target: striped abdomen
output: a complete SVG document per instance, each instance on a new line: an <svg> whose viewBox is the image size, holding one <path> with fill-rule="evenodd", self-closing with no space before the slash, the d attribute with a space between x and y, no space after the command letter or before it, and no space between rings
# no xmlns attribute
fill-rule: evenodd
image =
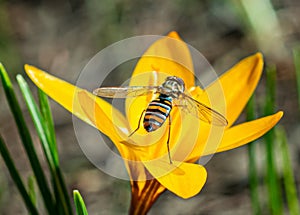
<svg viewBox="0 0 300 215"><path fill-rule="evenodd" d="M158 98L152 101L148 106L146 110L143 122L143 125L147 132L151 132L156 130L161 127L166 120L169 115L172 108L172 98L168 96L161 94Z"/></svg>

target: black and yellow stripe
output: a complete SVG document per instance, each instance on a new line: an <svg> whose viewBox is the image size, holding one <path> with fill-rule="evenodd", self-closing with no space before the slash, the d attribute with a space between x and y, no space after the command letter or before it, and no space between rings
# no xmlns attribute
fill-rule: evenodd
<svg viewBox="0 0 300 215"><path fill-rule="evenodd" d="M149 104L146 110L144 118L143 125L147 132L155 131L156 130L161 127L166 120L169 115L172 108L172 98L168 96L161 94L158 98L149 103Z"/></svg>

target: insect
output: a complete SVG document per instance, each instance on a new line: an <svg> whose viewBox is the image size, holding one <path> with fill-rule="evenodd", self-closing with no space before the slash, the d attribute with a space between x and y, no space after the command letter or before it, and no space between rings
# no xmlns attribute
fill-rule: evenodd
<svg viewBox="0 0 300 215"><path fill-rule="evenodd" d="M185 112L193 115L203 121L218 126L226 126L228 123L225 117L216 111L192 98L185 93L185 83L181 78L174 76L169 76L161 86L138 86L116 87L103 87L95 89L92 93L98 96L110 98L120 98L144 96L150 94L158 94L157 98L151 101L146 109L142 113L138 122L138 126L128 137L132 136L140 127L142 117L143 119L143 127L148 132L152 132L160 128L168 118L169 124L167 144L168 156L171 165L172 163L169 146L171 127L171 118L170 113L175 105L180 108Z"/></svg>

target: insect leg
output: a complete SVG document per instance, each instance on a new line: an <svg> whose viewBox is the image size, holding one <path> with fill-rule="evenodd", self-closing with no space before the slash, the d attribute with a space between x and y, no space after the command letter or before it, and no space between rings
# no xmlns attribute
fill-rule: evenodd
<svg viewBox="0 0 300 215"><path fill-rule="evenodd" d="M143 116L146 110L143 110L143 111L139 119L138 126L128 137L131 137L140 127L140 123Z"/></svg>
<svg viewBox="0 0 300 215"><path fill-rule="evenodd" d="M167 145L168 155L170 163L171 165L172 163L172 161L170 151L169 143L170 139L171 125L171 118L170 113L168 117L169 119L168 134Z"/></svg>

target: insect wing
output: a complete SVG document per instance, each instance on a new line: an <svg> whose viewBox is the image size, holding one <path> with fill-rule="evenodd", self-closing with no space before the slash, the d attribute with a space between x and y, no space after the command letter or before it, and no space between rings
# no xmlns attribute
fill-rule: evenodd
<svg viewBox="0 0 300 215"><path fill-rule="evenodd" d="M180 100L180 105L183 109L184 111L189 113L193 115L203 121L214 125L221 126L226 126L228 123L225 117L221 114L207 106L195 100L189 96L185 94L182 94L182 98Z"/></svg>
<svg viewBox="0 0 300 215"><path fill-rule="evenodd" d="M146 95L153 93L157 93L159 91L159 87L155 86L129 86L127 87L104 87L98 88L93 91L93 94L101 97L114 98L119 98L134 97Z"/></svg>

